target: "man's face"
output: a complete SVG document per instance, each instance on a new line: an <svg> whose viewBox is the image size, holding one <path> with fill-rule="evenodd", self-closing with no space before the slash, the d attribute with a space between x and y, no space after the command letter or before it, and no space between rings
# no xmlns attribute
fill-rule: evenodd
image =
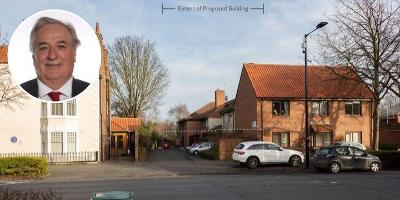
<svg viewBox="0 0 400 200"><path fill-rule="evenodd" d="M63 85L72 76L75 60L76 51L73 45L73 40L71 35L67 29L63 26L58 24L48 24L41 27L38 31L36 37L35 45L35 49L33 49L33 59L38 79L53 89L57 89Z"/></svg>

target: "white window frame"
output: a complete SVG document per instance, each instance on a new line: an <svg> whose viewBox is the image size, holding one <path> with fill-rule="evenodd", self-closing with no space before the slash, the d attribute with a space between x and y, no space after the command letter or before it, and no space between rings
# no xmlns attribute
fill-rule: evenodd
<svg viewBox="0 0 400 200"><path fill-rule="evenodd" d="M345 140L346 142L357 142L362 143L362 132L360 131L349 131L345 132ZM358 137L357 140L357 141L354 140L356 139L354 138ZM355 135L358 135L356 137L355 136Z"/></svg>

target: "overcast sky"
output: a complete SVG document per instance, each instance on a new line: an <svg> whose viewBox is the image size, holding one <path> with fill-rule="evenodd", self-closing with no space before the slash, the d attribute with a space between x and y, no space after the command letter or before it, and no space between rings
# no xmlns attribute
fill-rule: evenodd
<svg viewBox="0 0 400 200"><path fill-rule="evenodd" d="M321 21L327 21L327 16L331 16L335 10L335 1L331 0L188 0L72 0L59 0L55 1L45 0L20 0L12 1L0 0L0 22L1 30L11 36L18 25L22 20L39 11L49 9L60 9L72 12L80 16L94 27L98 21L106 44L111 44L114 38L123 35L132 35L143 36L147 39L156 42L156 47L161 59L169 71L171 83L163 104L160 108L160 119L166 119L169 108L177 104L186 103L191 113L205 104L214 100L214 92L217 88L224 89L229 100L235 98L237 88L243 63L273 63L300 64L304 63L304 57L302 53L301 44L305 33L309 32ZM316 35L309 37L309 50L311 61L317 56L316 45L312 42ZM242 11L229 11L229 6L237 6L242 7ZM192 11L177 10L179 6L192 8ZM216 11L212 12L212 8L223 8L227 6L228 10ZM264 6L264 15L262 9L250 9ZM162 13L162 8L176 8L166 10ZM203 10L195 11L200 5Z"/></svg>

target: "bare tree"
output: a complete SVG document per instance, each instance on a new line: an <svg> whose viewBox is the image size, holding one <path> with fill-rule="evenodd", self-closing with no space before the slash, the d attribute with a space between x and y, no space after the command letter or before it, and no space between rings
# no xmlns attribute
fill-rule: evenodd
<svg viewBox="0 0 400 200"><path fill-rule="evenodd" d="M380 109L384 108L387 109L391 109L400 104L400 97L397 96L392 93L388 93L382 100L380 105Z"/></svg>
<svg viewBox="0 0 400 200"><path fill-rule="evenodd" d="M15 110L15 106L20 107L24 106L24 102L23 100L28 98L28 97L17 85L13 84L9 70L7 65L5 64L0 64L0 107L4 107L8 109Z"/></svg>
<svg viewBox="0 0 400 200"><path fill-rule="evenodd" d="M159 57L155 48L155 44L149 40L146 40L142 37L122 36L115 39L113 43L109 48L109 62L111 70L112 84L112 109L114 114L123 117L140 117L142 113L153 109L161 104L167 88L169 84L169 77L168 72Z"/></svg>
<svg viewBox="0 0 400 200"><path fill-rule="evenodd" d="M0 107L4 107L8 109L15 110L15 106L20 107L24 106L23 102L23 100L28 98L28 97L17 85L13 84L8 66L6 63L2 64L0 62ZM2 31L0 25L0 51L2 51L6 50L7 36Z"/></svg>
<svg viewBox="0 0 400 200"><path fill-rule="evenodd" d="M0 25L0 45L6 45L8 42L7 38L7 34L2 31L2 27Z"/></svg>
<svg viewBox="0 0 400 200"><path fill-rule="evenodd" d="M187 105L185 104L179 104L169 109L168 114L172 122L177 122L183 119L189 115L189 110L188 112Z"/></svg>
<svg viewBox="0 0 400 200"><path fill-rule="evenodd" d="M336 27L332 31L326 30L322 32L319 42L321 46L321 55L325 63L332 66L337 65L345 66L356 72L361 78L372 90L374 95L373 116L373 140L374 148L378 150L379 140L379 106L380 102L389 91L399 96L399 88L400 40L400 17L399 12L400 6L398 0L338 0L338 5L336 14L330 19Z"/></svg>

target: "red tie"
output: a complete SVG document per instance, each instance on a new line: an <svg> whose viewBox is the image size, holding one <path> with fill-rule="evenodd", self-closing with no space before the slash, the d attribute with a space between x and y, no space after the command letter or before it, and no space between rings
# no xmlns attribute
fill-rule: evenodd
<svg viewBox="0 0 400 200"><path fill-rule="evenodd" d="M52 100L53 101L59 101L60 99L60 95L61 93L56 91L54 92L53 92L48 93L48 95Z"/></svg>

